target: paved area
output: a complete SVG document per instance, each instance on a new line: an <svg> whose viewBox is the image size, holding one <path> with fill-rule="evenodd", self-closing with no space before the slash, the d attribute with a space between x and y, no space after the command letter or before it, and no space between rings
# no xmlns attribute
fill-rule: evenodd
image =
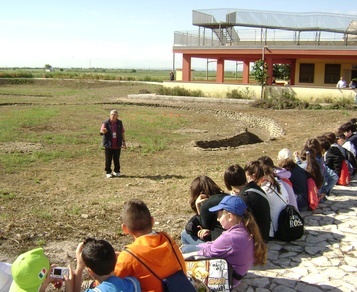
<svg viewBox="0 0 357 292"><path fill-rule="evenodd" d="M250 271L241 284L238 291L302 291L306 292L329 291L357 291L357 183L357 178L355 174L350 185L345 187L341 186L336 186L326 202L320 204L316 210L303 212L306 228L304 236L300 239L290 243L286 243L277 241L269 242L268 263L263 267L256 267Z"/></svg>

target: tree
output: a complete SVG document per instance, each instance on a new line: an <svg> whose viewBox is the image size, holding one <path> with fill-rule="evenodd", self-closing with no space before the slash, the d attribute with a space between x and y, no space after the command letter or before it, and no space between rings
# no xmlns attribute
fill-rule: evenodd
<svg viewBox="0 0 357 292"><path fill-rule="evenodd" d="M274 64L273 67L273 76L277 79L289 80L290 79L291 71L291 65L289 64Z"/></svg>
<svg viewBox="0 0 357 292"><path fill-rule="evenodd" d="M266 81L269 77L268 72L267 74L268 68L268 67L264 60L260 59L261 60L256 61L253 66L252 69L252 74L254 78L261 86L261 98L263 98L264 94L264 87L266 83Z"/></svg>
<svg viewBox="0 0 357 292"><path fill-rule="evenodd" d="M49 64L45 64L45 69L52 69L52 66Z"/></svg>

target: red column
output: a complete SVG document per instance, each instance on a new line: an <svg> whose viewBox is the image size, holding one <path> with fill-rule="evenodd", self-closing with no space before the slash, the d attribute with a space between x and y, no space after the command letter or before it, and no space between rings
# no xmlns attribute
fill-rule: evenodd
<svg viewBox="0 0 357 292"><path fill-rule="evenodd" d="M183 58L182 73L182 81L187 82L191 81L191 57L192 56L183 54Z"/></svg>
<svg viewBox="0 0 357 292"><path fill-rule="evenodd" d="M217 69L216 82L219 83L224 83L224 59L218 59L217 62Z"/></svg>
<svg viewBox="0 0 357 292"><path fill-rule="evenodd" d="M296 59L294 59L293 61L292 59L291 65L290 80L290 85L295 85L295 80L296 64Z"/></svg>
<svg viewBox="0 0 357 292"><path fill-rule="evenodd" d="M250 62L246 60L244 60L243 65L243 70L242 83L245 84L249 84L249 75L250 67L249 69Z"/></svg>

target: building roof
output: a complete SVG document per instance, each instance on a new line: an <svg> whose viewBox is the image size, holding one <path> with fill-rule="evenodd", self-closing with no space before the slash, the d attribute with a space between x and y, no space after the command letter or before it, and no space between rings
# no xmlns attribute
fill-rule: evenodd
<svg viewBox="0 0 357 292"><path fill-rule="evenodd" d="M276 29L299 31L321 31L341 33L346 33L347 29L349 34L357 35L356 23L357 19L357 15L348 15L331 13L313 12L296 13L271 11L248 10L240 9L206 9L204 10L193 10L193 25L204 27L213 28L224 25L235 26Z"/></svg>
<svg viewBox="0 0 357 292"><path fill-rule="evenodd" d="M174 39L174 46L192 47L196 46L200 47L243 46L250 46L273 45L287 47L305 46L314 47L336 47L347 46L351 49L355 49L357 44L357 15L348 15L331 13L313 12L299 13L234 9L205 9L205 10L192 10L192 22L194 26L198 26L198 31L175 32Z"/></svg>

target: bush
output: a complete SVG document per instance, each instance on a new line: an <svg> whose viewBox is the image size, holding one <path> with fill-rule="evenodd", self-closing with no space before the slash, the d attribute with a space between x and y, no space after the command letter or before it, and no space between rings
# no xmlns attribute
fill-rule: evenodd
<svg viewBox="0 0 357 292"><path fill-rule="evenodd" d="M240 91L236 89L234 89L231 91L226 93L226 98L237 99L250 99L250 94L248 86L245 91Z"/></svg>
<svg viewBox="0 0 357 292"><path fill-rule="evenodd" d="M160 88L157 92L158 95L163 95L182 96L192 96L196 97L203 96L203 92L200 90L193 90L193 91L180 87L176 86L178 87L170 88L164 87Z"/></svg>
<svg viewBox="0 0 357 292"><path fill-rule="evenodd" d="M269 98L258 100L255 102L253 102L252 106L257 107L263 108L280 109L306 109L310 107L310 105L308 102L302 101L296 98L291 94L287 93L284 93L281 97L273 98Z"/></svg>

